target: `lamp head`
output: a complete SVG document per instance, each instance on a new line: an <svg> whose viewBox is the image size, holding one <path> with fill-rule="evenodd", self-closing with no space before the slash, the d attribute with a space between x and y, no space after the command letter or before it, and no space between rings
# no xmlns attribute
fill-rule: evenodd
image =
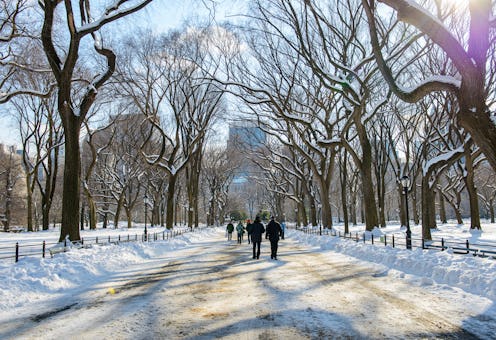
<svg viewBox="0 0 496 340"><path fill-rule="evenodd" d="M408 188L410 185L410 180L408 176L406 175L405 175L400 179L401 185L402 183L403 188Z"/></svg>

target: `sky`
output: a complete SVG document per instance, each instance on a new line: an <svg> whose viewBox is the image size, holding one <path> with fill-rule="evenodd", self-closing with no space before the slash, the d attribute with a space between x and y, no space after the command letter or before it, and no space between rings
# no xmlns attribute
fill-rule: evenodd
<svg viewBox="0 0 496 340"><path fill-rule="evenodd" d="M228 271L228 278L246 274L248 287L251 280L262 280L256 273L263 273L264 280L276 282L280 289L276 289L267 281L262 282L263 291L275 294L272 301L265 301L255 308L275 308L279 323L286 324L295 319L306 325L313 325L321 316L334 327L342 327L344 321L359 330L363 327L392 327L377 321L377 325L356 324L364 315L352 310L349 318L342 315L324 314L312 305L324 301L332 302L326 290L348 281L323 280L310 284L288 276L288 271L299 262L313 257L333 259L346 268L363 267L375 272L374 279L384 284L384 297L392 295L411 304L412 294L423 294L449 300L448 304L436 306L440 323L444 318L483 338L490 338L496 328L496 260L454 254L450 251L440 252L417 249L412 251L404 249L365 244L335 237L312 235L287 229L285 241L281 241L278 264L268 261L268 242L263 243L261 261L252 262L248 245L226 241L224 226L185 234L171 240L146 243L127 243L94 247L57 254L54 258L26 257L16 264L11 261L0 260L0 338L15 338L20 328L13 327L26 318L28 325L43 311L58 310L77 304L79 308L65 316L79 319L52 318L47 321L51 334L63 335L66 330L54 327L63 323L76 327L91 324L91 317L98 318L99 325L114 307L112 298L133 302L120 307L115 327L97 326L100 338L131 338L151 327L145 323L149 317L158 315L160 307L148 307L163 298L166 289L182 286L186 295L178 296L173 305L181 309L176 312L192 313L180 303L185 303L187 297L195 297L194 288L198 284L196 274L212 275L216 268ZM121 284L131 275L186 260L198 255L196 262L203 260L206 267L188 272L178 271L182 284L176 284L169 278L147 290L135 301L123 291L116 293L111 289ZM482 233L470 234L465 227L453 223L440 226L437 236L457 237L488 242L496 241L496 225L485 223ZM249 306L251 301L264 298L263 292L244 290L245 294L237 294L236 302L226 304L224 299L209 302L210 313L232 311L233 318L237 317L235 306ZM34 241L58 236L56 229L44 232L12 234L0 233L0 246L4 247L15 240ZM398 311L377 309L375 317L399 323ZM354 307L360 296L351 288L343 292L349 299L349 306L339 305L338 310ZM228 328L219 328L225 332L245 332L242 321L231 322ZM115 230L84 231L90 235L125 233L129 231L123 228ZM234 263L230 267L213 261L217 256L225 260L231 254ZM417 295L415 303L428 309L428 302ZM298 245L307 250L303 253L295 254L290 245ZM36 333L28 328L21 334L26 338L36 337ZM376 233L398 232L398 227L393 225ZM131 229L131 233L143 231L138 227ZM174 312L174 320L179 323L180 316ZM194 255L198 246L207 247ZM217 287L222 294L229 294L222 287ZM222 322L222 318L211 320L217 324ZM361 224L353 230L364 230ZM87 301L97 298L95 304Z"/></svg>

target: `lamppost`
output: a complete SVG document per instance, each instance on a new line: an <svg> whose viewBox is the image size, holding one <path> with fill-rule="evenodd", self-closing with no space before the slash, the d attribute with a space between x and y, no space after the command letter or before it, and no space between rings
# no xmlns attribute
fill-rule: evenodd
<svg viewBox="0 0 496 340"><path fill-rule="evenodd" d="M193 229L193 211L194 211L192 207L189 207L188 222L189 225L190 223L190 228L192 232Z"/></svg>
<svg viewBox="0 0 496 340"><path fill-rule="evenodd" d="M299 226L298 215L298 208L296 208L294 209L295 215L295 220L296 230L298 226Z"/></svg>
<svg viewBox="0 0 496 340"><path fill-rule="evenodd" d="M405 198L406 221L406 225L407 229L406 234L406 246L407 250L412 248L411 241L411 232L409 222L409 217L408 196L408 189L410 185L410 180L408 176L404 175L401 179L401 183L403 187Z"/></svg>
<svg viewBox="0 0 496 340"><path fill-rule="evenodd" d="M145 243L147 240L147 219L148 197L146 193L144 197L145 213L145 218L144 233L144 237Z"/></svg>
<svg viewBox="0 0 496 340"><path fill-rule="evenodd" d="M319 203L318 206L318 214L319 230L319 234L322 235L322 217L321 213L322 209L322 204Z"/></svg>

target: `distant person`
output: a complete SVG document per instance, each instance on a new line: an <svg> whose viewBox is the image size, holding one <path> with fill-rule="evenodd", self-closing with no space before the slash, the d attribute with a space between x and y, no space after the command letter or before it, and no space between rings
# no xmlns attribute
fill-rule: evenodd
<svg viewBox="0 0 496 340"><path fill-rule="evenodd" d="M252 243L251 242L252 225L252 224L250 219L247 219L246 224L246 230L247 232L248 244Z"/></svg>
<svg viewBox="0 0 496 340"><path fill-rule="evenodd" d="M286 226L286 222L283 220L280 225L281 225L282 232L281 237L282 240L284 240Z"/></svg>
<svg viewBox="0 0 496 340"><path fill-rule="evenodd" d="M240 221L236 227L237 234L237 238L238 244L241 244L242 242L244 231L244 227L241 221Z"/></svg>
<svg viewBox="0 0 496 340"><path fill-rule="evenodd" d="M260 253L260 248L262 239L262 235L265 231L264 225L262 224L259 216L256 216L254 223L252 224L251 235L251 239L253 246L253 259L259 259Z"/></svg>
<svg viewBox="0 0 496 340"><path fill-rule="evenodd" d="M232 240L232 234L234 230L234 226L232 222L229 222L226 228L228 240Z"/></svg>
<svg viewBox="0 0 496 340"><path fill-rule="evenodd" d="M271 259L273 259L277 260L277 253L279 237L282 235L282 230L281 225L277 222L275 220L273 216L272 216L270 221L267 226L266 237L270 240L271 246Z"/></svg>

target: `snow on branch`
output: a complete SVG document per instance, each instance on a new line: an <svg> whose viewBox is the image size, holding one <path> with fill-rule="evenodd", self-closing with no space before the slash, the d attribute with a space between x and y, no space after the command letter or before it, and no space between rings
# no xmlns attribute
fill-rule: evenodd
<svg viewBox="0 0 496 340"><path fill-rule="evenodd" d="M98 19L87 23L81 26L77 31L82 36L95 32L99 29L106 24L128 15L132 13L136 12L148 5L153 0L146 0L140 1L136 4L125 8L120 8L131 0L119 0L112 5L106 8L102 16Z"/></svg>

